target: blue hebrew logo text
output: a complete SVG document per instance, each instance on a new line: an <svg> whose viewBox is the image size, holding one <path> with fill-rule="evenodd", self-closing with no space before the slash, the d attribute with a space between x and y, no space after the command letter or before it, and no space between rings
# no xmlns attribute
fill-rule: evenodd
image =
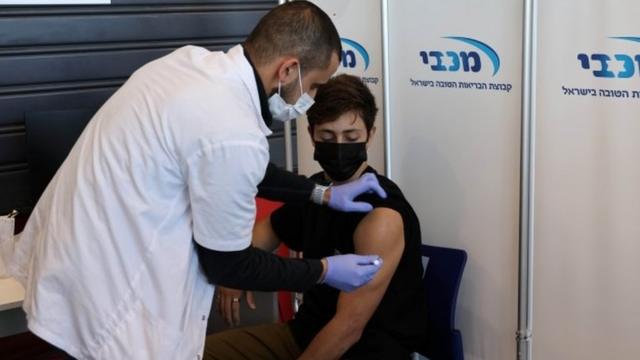
<svg viewBox="0 0 640 360"><path fill-rule="evenodd" d="M341 38L342 44L347 45L347 49L343 49L341 56L342 60L342 66L348 68L354 68L357 66L356 53L358 53L364 63L364 68L365 72L368 69L370 61L369 55L366 49L359 43L353 40L345 38Z"/></svg>
<svg viewBox="0 0 640 360"><path fill-rule="evenodd" d="M458 71L478 73L482 68L481 54L484 54L490 61L493 67L493 71L492 76L494 76L499 72L501 64L499 55L492 47L481 41L469 37L451 36L447 36L442 38L458 41L475 48L477 50L467 51L450 50L444 51L420 51L419 54L423 64L429 65L432 71L458 72Z"/></svg>

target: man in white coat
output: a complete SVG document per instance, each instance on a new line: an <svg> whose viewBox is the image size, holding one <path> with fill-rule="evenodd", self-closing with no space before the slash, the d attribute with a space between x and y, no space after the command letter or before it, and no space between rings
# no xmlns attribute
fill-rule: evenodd
<svg viewBox="0 0 640 360"><path fill-rule="evenodd" d="M320 281L347 292L367 283L381 267L375 256L342 255L321 259L287 260L251 247L251 237L255 216L255 200L260 182L265 196L286 201L313 201L346 211L369 211L371 205L352 201L360 193L374 191L385 197L374 176L343 186L325 188L269 165L268 126L273 119L286 121L304 113L313 102L316 87L328 80L338 67L341 48L337 31L327 15L310 2L298 1L275 8L261 20L246 42L223 53L189 45L140 68L95 114L40 198L21 235L2 244L8 272L26 287L24 306L30 331L77 359L198 359L202 353L215 284L237 288L306 290Z"/></svg>

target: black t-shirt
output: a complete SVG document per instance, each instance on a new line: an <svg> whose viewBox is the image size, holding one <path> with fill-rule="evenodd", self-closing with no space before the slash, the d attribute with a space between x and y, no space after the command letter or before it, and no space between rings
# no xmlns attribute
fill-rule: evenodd
<svg viewBox="0 0 640 360"><path fill-rule="evenodd" d="M375 173L380 184L388 194L387 200L372 194L361 195L356 200L369 202L375 207L386 207L397 211L402 217L404 225L404 250L394 275L378 307L365 328L360 340L350 348L344 357L350 359L360 358L373 359L399 359L417 350L426 337L426 307L422 283L421 238L419 222L415 213L396 184L387 178L379 175L370 167L365 171ZM303 251L306 258L320 258L338 254L355 253L353 236L357 226L366 215L361 213L343 213L311 203L305 204L286 204L271 215L272 226L276 234L287 246L297 251ZM304 293L304 300L294 320L290 323L293 334L299 346L304 349L335 314L339 291L326 285L317 285ZM314 175L311 179L319 183L327 183L322 173Z"/></svg>

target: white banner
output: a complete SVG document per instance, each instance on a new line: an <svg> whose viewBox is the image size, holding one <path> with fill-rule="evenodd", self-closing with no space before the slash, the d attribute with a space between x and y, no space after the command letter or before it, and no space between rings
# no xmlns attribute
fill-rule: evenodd
<svg viewBox="0 0 640 360"><path fill-rule="evenodd" d="M640 31L640 3L636 0L576 0L554 1L541 1L539 14L538 105L536 199L536 229L534 287L534 358L539 359L640 359L640 282L638 278L640 271L640 176Z"/></svg>
<svg viewBox="0 0 640 360"><path fill-rule="evenodd" d="M479 1L404 0L390 2L390 44L391 176L400 186L420 217L424 243L465 249L469 254L458 302L456 323L462 334L466 359L514 359L516 355L517 301L517 275L521 80L522 2L509 0L493 0Z"/></svg>
<svg viewBox="0 0 640 360"><path fill-rule="evenodd" d="M366 83L374 95L379 110L375 125L377 130L372 143L368 151L368 163L380 173L384 173L384 149L383 108L382 61L381 12L380 1L368 0L317 0L313 1L329 15L336 26L341 37L343 50L341 65L338 69L337 74L346 73L358 76ZM309 175L321 170L320 166L313 160L313 148L307 129L308 124L306 118L300 118L297 123L298 166L299 173Z"/></svg>

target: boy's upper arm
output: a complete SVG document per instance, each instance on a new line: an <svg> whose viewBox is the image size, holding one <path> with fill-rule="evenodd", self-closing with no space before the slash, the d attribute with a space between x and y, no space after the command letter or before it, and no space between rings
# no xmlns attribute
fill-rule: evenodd
<svg viewBox="0 0 640 360"><path fill-rule="evenodd" d="M394 274L404 250L404 225L400 213L390 208L376 208L361 221L354 234L355 253L363 255L376 254L383 258L383 266L371 282L355 291L347 293L343 292L340 294L337 306L336 319L341 317L348 321L355 321L363 328L375 311L385 292Z"/></svg>
<svg viewBox="0 0 640 360"><path fill-rule="evenodd" d="M268 216L263 219L256 222L253 230L252 245L263 250L268 251L273 251L277 248L281 241L277 235L274 231L269 217Z"/></svg>

